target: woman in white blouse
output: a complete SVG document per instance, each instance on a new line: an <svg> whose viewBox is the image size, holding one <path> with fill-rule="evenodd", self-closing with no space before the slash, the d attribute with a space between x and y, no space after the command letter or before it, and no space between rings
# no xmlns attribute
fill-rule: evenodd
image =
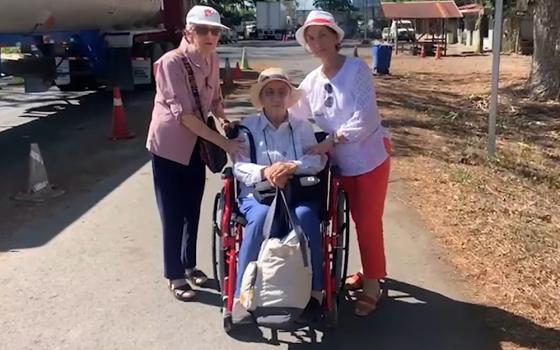
<svg viewBox="0 0 560 350"><path fill-rule="evenodd" d="M305 154L305 150L317 145L312 125L305 119L295 118L288 112L288 108L296 103L301 94L292 85L281 68L270 68L263 71L251 89L251 100L254 106L262 111L257 115L245 118L241 124L249 129L255 144L256 162L251 162L250 158L244 155L237 155L234 167L234 175L241 184L239 199L239 207L248 223L244 231L243 241L239 252L238 273L236 295L238 299L243 274L249 262L257 259L263 239L262 232L265 219L269 206L258 202L251 193L256 185L267 180L271 185L283 188L293 175L315 175L324 168L326 161L325 156ZM307 315L315 315L319 312L322 299L322 259L319 211L320 202L302 202L295 204L295 213L303 230L308 236L310 246L312 263L312 295L306 311Z"/></svg>
<svg viewBox="0 0 560 350"><path fill-rule="evenodd" d="M341 55L339 51L344 32L335 22L332 14L322 11L312 11L308 16L305 23L296 33L296 40L322 62L321 66L308 74L298 88L304 93L297 105L290 110L296 115L312 117L322 129L330 135L325 141L307 151L308 154L331 154L333 162L339 167L342 177L342 186L349 196L350 210L356 226L363 271L347 278L347 286L357 289L363 287L363 292L357 296L355 313L363 317L374 311L381 294L379 280L386 276L386 264L384 251L382 219L390 169L389 138L381 123L377 106L371 71L362 59Z"/></svg>

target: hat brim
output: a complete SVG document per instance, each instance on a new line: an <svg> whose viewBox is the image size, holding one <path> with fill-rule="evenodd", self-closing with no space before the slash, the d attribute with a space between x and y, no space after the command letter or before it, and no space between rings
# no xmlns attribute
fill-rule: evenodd
<svg viewBox="0 0 560 350"><path fill-rule="evenodd" d="M205 25L213 27L218 27L225 30L230 30L230 28L224 25L215 23L215 22L200 20L193 20L195 21L191 21L187 24L201 25Z"/></svg>
<svg viewBox="0 0 560 350"><path fill-rule="evenodd" d="M308 48L307 43L305 39L305 29L311 26L325 26L335 31L338 35L339 39L339 44L343 39L345 34L343 30L338 25L334 24L325 24L315 23L311 23L306 25L305 24L296 31L295 36L297 42L302 46L307 49Z"/></svg>
<svg viewBox="0 0 560 350"><path fill-rule="evenodd" d="M258 82L252 85L250 89L250 100L254 107L261 110L263 106L260 99L260 94L262 90L265 86L271 82L276 81L280 81L285 83L289 85L291 89L290 97L286 106L287 109L292 107L298 102L301 97L302 93L299 89L295 88L289 81L282 79L271 78L263 82Z"/></svg>

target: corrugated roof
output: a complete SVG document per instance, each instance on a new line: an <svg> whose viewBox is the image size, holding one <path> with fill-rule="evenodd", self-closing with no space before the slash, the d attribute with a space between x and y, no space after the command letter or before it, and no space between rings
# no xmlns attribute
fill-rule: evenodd
<svg viewBox="0 0 560 350"><path fill-rule="evenodd" d="M459 9L460 13L464 15L474 15L483 14L484 12L484 8L482 5L478 4L468 4L466 5L460 6Z"/></svg>
<svg viewBox="0 0 560 350"><path fill-rule="evenodd" d="M463 17L454 1L418 1L416 2L397 3L389 2L382 2L381 4L385 17L391 19L438 19L461 18Z"/></svg>

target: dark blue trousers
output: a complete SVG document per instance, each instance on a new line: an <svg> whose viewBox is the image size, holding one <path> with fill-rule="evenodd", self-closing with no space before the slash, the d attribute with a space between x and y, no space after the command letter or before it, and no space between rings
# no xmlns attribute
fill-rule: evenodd
<svg viewBox="0 0 560 350"><path fill-rule="evenodd" d="M205 183L205 166L199 155L198 148L196 146L188 166L152 154L152 163L155 192L163 229L163 242L164 276L168 279L177 279L185 277L185 269L196 267L196 257L197 237L201 205Z"/></svg>

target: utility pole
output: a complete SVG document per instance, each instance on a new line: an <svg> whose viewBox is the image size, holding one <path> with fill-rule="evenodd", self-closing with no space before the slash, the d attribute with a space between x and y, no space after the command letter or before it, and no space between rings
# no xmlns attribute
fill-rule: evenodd
<svg viewBox="0 0 560 350"><path fill-rule="evenodd" d="M368 0L364 0L364 42L368 41L367 40L368 22L367 10Z"/></svg>
<svg viewBox="0 0 560 350"><path fill-rule="evenodd" d="M490 159L494 159L496 156L496 123L498 104L499 75L501 43L502 33L503 1L504 0L496 0L494 30L493 53L492 76L491 88L490 107L488 131L488 155Z"/></svg>

